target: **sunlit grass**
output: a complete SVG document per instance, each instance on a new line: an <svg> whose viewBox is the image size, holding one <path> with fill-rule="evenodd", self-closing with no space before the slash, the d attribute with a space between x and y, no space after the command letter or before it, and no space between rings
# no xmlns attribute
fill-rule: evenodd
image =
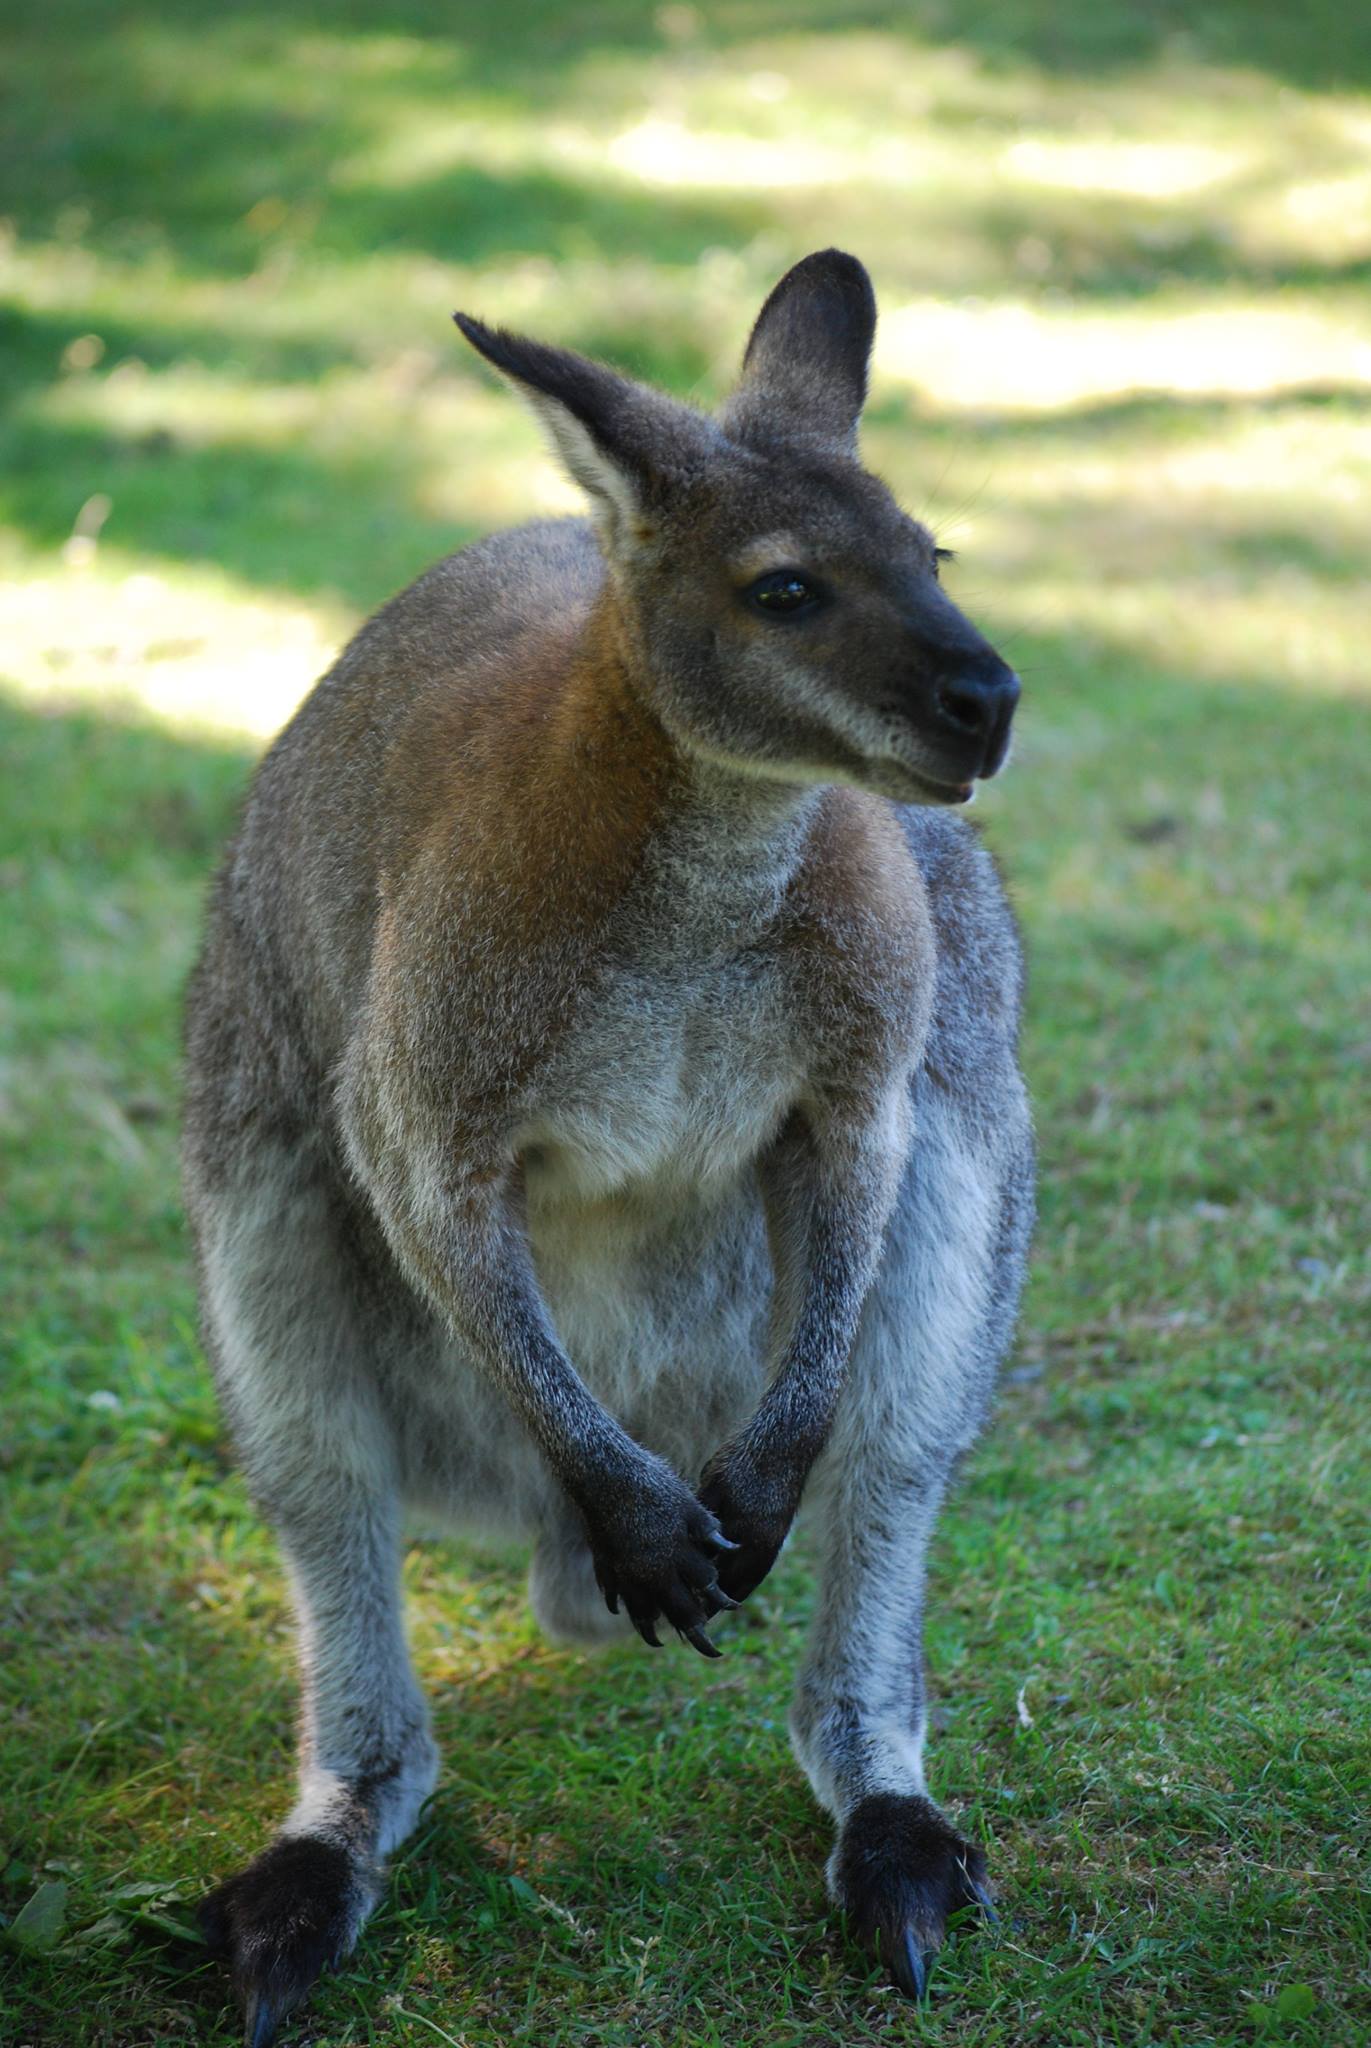
<svg viewBox="0 0 1371 2048"><path fill-rule="evenodd" d="M0 631L6 647L4 670L20 694L37 705L91 704L117 713L140 709L161 718L171 730L240 732L266 739L278 728L315 676L327 666L349 623L346 609L272 598L217 572L138 567L116 549L101 549L93 561L65 563L13 554L0 587Z"/></svg>

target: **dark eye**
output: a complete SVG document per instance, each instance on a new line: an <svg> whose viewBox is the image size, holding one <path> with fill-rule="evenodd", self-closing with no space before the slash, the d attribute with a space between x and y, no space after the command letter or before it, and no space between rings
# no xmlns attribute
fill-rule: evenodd
<svg viewBox="0 0 1371 2048"><path fill-rule="evenodd" d="M768 573L757 579L745 594L748 604L770 617L791 617L815 609L822 600L821 592L813 582L795 570L783 569Z"/></svg>
<svg viewBox="0 0 1371 2048"><path fill-rule="evenodd" d="M934 572L935 578L939 577L942 564L951 562L956 560L955 550L945 547L939 546L934 548Z"/></svg>

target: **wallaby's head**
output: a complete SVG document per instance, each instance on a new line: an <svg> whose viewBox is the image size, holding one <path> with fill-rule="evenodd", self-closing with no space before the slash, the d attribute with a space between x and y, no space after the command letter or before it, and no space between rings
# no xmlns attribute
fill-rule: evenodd
<svg viewBox="0 0 1371 2048"><path fill-rule="evenodd" d="M996 774L1007 754L1018 680L941 588L935 541L860 464L855 445L875 324L875 300L867 272L853 257L831 249L803 259L772 290L752 331L738 387L717 421L584 358L456 316L463 334L530 402L573 478L588 492L644 689L675 741L689 750L788 781L847 781L899 801L965 802L975 778Z"/></svg>

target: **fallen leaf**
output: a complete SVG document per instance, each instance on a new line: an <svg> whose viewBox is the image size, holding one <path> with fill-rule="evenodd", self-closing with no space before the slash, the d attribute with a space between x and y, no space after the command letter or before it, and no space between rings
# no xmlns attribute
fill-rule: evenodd
<svg viewBox="0 0 1371 2048"><path fill-rule="evenodd" d="M65 1924L67 1888L64 1882L50 1881L39 1886L4 1932L4 1938L13 1946L30 1953L47 1952L57 1943Z"/></svg>

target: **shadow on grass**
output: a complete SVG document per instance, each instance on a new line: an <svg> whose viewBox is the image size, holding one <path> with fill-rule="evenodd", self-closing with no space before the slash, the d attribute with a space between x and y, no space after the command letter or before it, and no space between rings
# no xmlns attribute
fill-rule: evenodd
<svg viewBox="0 0 1371 2048"><path fill-rule="evenodd" d="M54 699L37 707L5 691L0 667L0 747L10 772L5 804L0 809L0 853L21 863L56 860L75 875L110 880L143 872L155 861L179 879L208 883L209 870L233 826L239 799L257 751L248 742L187 738L154 721ZM13 928L25 917L20 895Z"/></svg>
<svg viewBox="0 0 1371 2048"><path fill-rule="evenodd" d="M463 125L476 116L544 124L567 115L624 117L623 64L643 66L642 107L651 109L650 60L794 38L879 31L911 47L955 45L995 67L1056 81L1122 74L1162 60L1237 68L1339 93L1371 80L1371 20L1330 0L1300 10L1219 0L1199 13L1184 4L1046 7L1035 0L993 0L969 10L939 0L845 7L837 21L827 0L753 0L698 10L659 10L628 0L565 6L561 0L491 0L461 9L421 0L398 17L378 0L324 10L295 0L223 11L206 0L176 0L157 10L122 9L101 28L81 0L24 0L10 10L11 90L0 167L7 208L21 237L78 239L110 258L169 255L184 275L247 276L273 243L344 259L410 250L458 265L526 255L689 263L711 244L737 245L775 218L775 202L764 192L707 197L469 160ZM1062 232L1058 282L1129 293L1159 273L1225 278L1235 271L1230 251L1201 225L1173 251L1138 248L1134 234L1150 210L1041 195L988 228L1006 248L1039 225ZM437 172L423 168L426 145L457 161ZM376 166L377 143L399 149L394 166ZM1306 264L1290 275L1309 280L1338 273ZM420 147L411 168L404 149L417 130Z"/></svg>
<svg viewBox="0 0 1371 2048"><path fill-rule="evenodd" d="M221 9L181 3L93 33L87 9L76 5L69 25L47 10L14 27L13 61L47 89L13 96L0 161L8 208L22 237L77 239L116 260L168 253L184 276L246 277L270 247L310 246L331 260L420 251L456 266L530 255L691 262L705 246L747 239L767 218L755 198L673 195L564 174L462 161L463 119L493 109L531 120L577 101L577 64L600 51L643 54L661 46L652 11L625 0L582 16L546 1L464 10L457 33L451 8L407 10L402 34L391 10L379 4L330 11ZM387 134L401 141L420 120L439 127L451 168L389 176L351 165Z"/></svg>
<svg viewBox="0 0 1371 2048"><path fill-rule="evenodd" d="M55 548L69 535L80 506L95 492L107 494L115 509L106 537L144 555L216 567L266 588L340 597L368 609L443 555L475 536L452 521L424 515L412 508L413 451L383 435L325 448L297 434L265 446L220 441L198 445L163 426L129 434L48 418L25 402L49 385L73 323L13 309L0 312L0 346L5 354L10 416L0 423L4 465L0 496L4 517L36 544ZM314 382L356 361L348 346L285 340L246 340L194 325L142 327L101 318L100 327L112 364L134 357L153 373L190 363L222 376L230 386L246 380Z"/></svg>

